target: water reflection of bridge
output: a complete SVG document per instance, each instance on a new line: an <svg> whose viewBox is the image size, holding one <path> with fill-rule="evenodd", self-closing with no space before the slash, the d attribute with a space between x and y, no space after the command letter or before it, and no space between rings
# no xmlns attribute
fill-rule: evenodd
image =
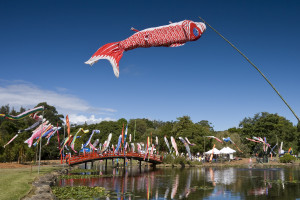
<svg viewBox="0 0 300 200"><path fill-rule="evenodd" d="M134 199L156 200L167 199L263 199L295 199L299 198L300 193L298 189L297 181L300 177L300 170L295 168L268 168L219 167L212 167L190 168L184 170L177 168L162 168L155 170L146 167L141 170L136 167L120 168L111 168L107 170L102 165L100 171L94 172L87 171L86 174L90 174L95 176L83 176L71 179L60 179L58 183L59 187L68 186L75 186L104 187L109 192L110 196L105 199L135 200Z"/></svg>
<svg viewBox="0 0 300 200"><path fill-rule="evenodd" d="M141 163L142 161L146 162L151 163L154 168L155 168L156 164L161 164L163 159L163 157L159 155L151 154L146 155L142 153L130 152L125 154L123 153L115 153L113 152L100 154L96 152L91 152L93 153L87 153L76 155L70 156L66 156L66 160L70 167L71 166L75 165L89 162L93 163L93 161L100 160L105 160L105 167L107 167L107 160L119 159L123 159L124 161L124 167L125 165L125 160L128 159L133 160L131 159L137 160L139 161L139 165L141 168Z"/></svg>
<svg viewBox="0 0 300 200"><path fill-rule="evenodd" d="M78 186L99 187L104 187L110 193L110 197L106 197L106 200L111 200L115 199L122 200L145 199L145 200L172 199L202 199L210 194L212 190L205 190L205 193L201 190L194 189L198 178L204 179L202 172L200 175L199 169L185 170L173 168L173 170L160 168L161 169L156 170L146 167L140 170L136 167L129 167L124 169L118 168L111 168L107 170L104 169L96 172L86 172L87 174L98 175L87 178L59 179L58 186L70 186L74 187ZM192 185L192 180L196 181Z"/></svg>

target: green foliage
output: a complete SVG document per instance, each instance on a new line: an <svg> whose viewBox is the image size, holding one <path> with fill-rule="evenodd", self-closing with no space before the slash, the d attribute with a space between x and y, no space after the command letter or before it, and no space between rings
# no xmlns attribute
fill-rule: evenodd
<svg viewBox="0 0 300 200"><path fill-rule="evenodd" d="M237 132L233 131L233 129L230 130L232 131L220 131L216 133L216 137L217 137L220 139L230 137L231 139L236 145L233 144L229 142L225 142L225 140L222 145L220 142L215 142L216 146L216 148L220 150L221 149L225 146L230 147L230 148L235 150L236 152L236 154L235 155L239 157L246 157L248 156L250 151L247 144L250 142L245 142L245 139L241 137L241 135ZM241 152L237 149L239 148L242 152Z"/></svg>
<svg viewBox="0 0 300 200"><path fill-rule="evenodd" d="M166 154L166 157L165 155L163 160L165 164L173 164L174 162L175 157L171 154Z"/></svg>
<svg viewBox="0 0 300 200"><path fill-rule="evenodd" d="M253 142L246 141L245 138L252 138L253 136L260 137L267 137L267 142L273 146L277 143L279 147L281 141L285 142L284 143L284 149L291 147L296 150L298 150L300 142L299 141L299 131L297 131L297 127L295 126L288 120L283 117L276 114L270 114L266 112L255 114L253 118L245 118L240 122L239 127L236 132L241 136L243 142L246 143L249 149L249 152L254 152L255 147L257 144Z"/></svg>
<svg viewBox="0 0 300 200"><path fill-rule="evenodd" d="M280 158L280 162L283 163L290 163L296 160L296 158L290 154L285 154L281 157Z"/></svg>
<svg viewBox="0 0 300 200"><path fill-rule="evenodd" d="M183 137L183 138L187 137L191 143L195 143L197 145L193 146L190 146L191 152L192 154L196 154L198 152L204 152L204 140L206 140L205 143L205 149L213 148L212 147L212 141L210 140L205 139L205 136L212 135L216 134L215 133L213 129L213 128L208 121L203 120L197 123L193 123L190 118L189 116L185 116L177 118L179 121L175 122L171 133L176 140L179 137ZM185 152L186 154L186 150L183 143L179 141L178 143L177 141L178 151L181 152Z"/></svg>
<svg viewBox="0 0 300 200"><path fill-rule="evenodd" d="M14 120L0 119L0 162L8 162L17 161L21 163L34 160L36 158L36 154L37 148L33 146L30 148L23 142L31 136L32 130L20 133L16 139L4 148L3 146L13 137L18 133L18 130L24 129L32 125L36 121L29 117L24 118L19 120ZM49 145L45 147L46 139L42 139L42 159L57 159L59 151L58 149L57 136L52 138L52 139ZM63 115L58 114L55 107L51 106L44 102L37 105L38 106L44 106L44 116L49 122L55 126L56 126L57 122L60 127L62 123ZM0 107L0 113L4 113L14 115L18 115L26 110L22 107L18 113L14 108L10 109L9 105ZM60 132L60 142L63 138L63 129ZM39 113L40 115L43 113Z"/></svg>
<svg viewBox="0 0 300 200"><path fill-rule="evenodd" d="M101 187L93 187L83 186L79 186L73 187L75 186L67 186L65 187L52 187L52 191L55 196L59 199L91 199L98 198L106 196L107 192L106 194L105 188Z"/></svg>
<svg viewBox="0 0 300 200"><path fill-rule="evenodd" d="M187 164L186 158L185 157L177 156L179 157L175 157L173 164L178 164L183 165Z"/></svg>
<svg viewBox="0 0 300 200"><path fill-rule="evenodd" d="M181 165L190 164L191 162L186 160L186 158L181 156L176 157L176 156L171 154L167 154L164 158L164 160L163 160L165 164L177 164L175 165L179 164Z"/></svg>
<svg viewBox="0 0 300 200"><path fill-rule="evenodd" d="M226 131L214 131L213 126L209 121L204 120L194 123L189 116L178 117L176 121L167 121L167 122L145 119L131 119L128 121L123 118L116 121L105 121L95 124L72 125L71 130L71 135L75 135L79 128L87 129L91 131L86 134L81 132L75 144L75 148L77 152L88 139L92 131L96 129L100 130L100 134L94 134L92 140L92 144L97 138L102 145L110 133L112 133L111 144L116 146L119 137L122 133L122 129L124 124L124 132L127 125L128 125L127 143L128 142L130 133L134 143L141 142L145 144L149 136L154 144L157 136L159 140L159 144L155 146L156 150L161 154L169 151L163 138L166 136L172 148L170 139L171 135L175 138L179 152L187 153L184 144L177 137L188 138L190 142L197 145L190 146L192 156L199 152L200 154L212 148L214 144L220 149L226 146L236 150L236 156L245 157L253 153L258 149L263 149L253 142L249 142L246 138L259 137L266 137L268 142L272 147L277 143L279 147L281 141L284 142L284 149L292 148L296 154L300 151L300 125L295 126L289 121L283 117L273 114L262 112L250 117L245 118L240 122L239 127L235 127L231 128ZM29 116L23 119L19 120L12 120L0 119L0 162L6 162L17 161L22 162L34 160L38 149L35 147L28 148L24 141L30 137L32 133L31 131L23 132L10 144L5 148L2 147L21 129L27 128L35 122ZM62 125L64 116L58 113L55 107L43 102L36 106L44 106L44 116L48 121L54 125ZM59 151L56 136L54 136L48 146L44 145L47 140L42 139L42 159L57 159L59 155ZM0 113L5 113L17 115L25 110L22 106L19 112L7 105L0 107ZM215 136L221 139L229 136L236 145L228 143L222 144L213 139L208 138L204 136ZM176 162L167 156L163 161L172 163ZM61 142L63 139L63 128L59 133ZM237 145L244 153L238 152Z"/></svg>
<svg viewBox="0 0 300 200"><path fill-rule="evenodd" d="M60 179L84 179L93 178L108 177L115 177L120 176L122 175L117 175L109 174L105 175L93 174L74 174L70 175L62 175L57 178ZM73 171L72 172L73 174Z"/></svg>

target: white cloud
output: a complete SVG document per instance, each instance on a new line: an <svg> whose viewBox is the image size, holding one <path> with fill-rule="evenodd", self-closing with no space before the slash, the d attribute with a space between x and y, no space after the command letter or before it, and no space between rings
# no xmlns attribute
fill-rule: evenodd
<svg viewBox="0 0 300 200"><path fill-rule="evenodd" d="M22 106L26 108L31 108L41 102L47 102L47 104L54 106L58 112L64 114L64 115L69 114L70 120L75 123L80 123L89 122L94 123L99 122L105 120L114 120L106 117L106 115L110 116L117 111L111 108L104 108L91 106L88 102L76 96L64 93L60 93L56 91L46 90L40 88L30 83L23 81L14 81L10 82L5 80L0 80L0 106L8 104L12 107L18 108ZM105 117L98 118L94 115L102 115ZM68 89L61 89L65 91ZM74 119L71 118L74 117Z"/></svg>
<svg viewBox="0 0 300 200"><path fill-rule="evenodd" d="M102 121L116 121L116 119L108 118L110 117L103 118L99 117L101 118L96 118L95 115L91 115L90 117L87 117L83 115L76 115L72 114L68 117L70 118L70 123L73 124L84 124L86 122L88 124L93 124L98 123Z"/></svg>

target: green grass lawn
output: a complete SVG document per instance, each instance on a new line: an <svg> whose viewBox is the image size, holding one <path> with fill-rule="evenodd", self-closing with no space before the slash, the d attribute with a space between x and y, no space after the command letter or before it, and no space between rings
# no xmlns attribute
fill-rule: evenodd
<svg viewBox="0 0 300 200"><path fill-rule="evenodd" d="M39 169L36 167L32 167L32 174L31 172L31 168L24 168L4 169L0 169L0 199L3 200L16 200L21 198L28 194L32 187L32 183L35 178L38 177L37 169ZM50 172L59 168L57 168L50 166L42 166L40 169L40 175L42 175Z"/></svg>

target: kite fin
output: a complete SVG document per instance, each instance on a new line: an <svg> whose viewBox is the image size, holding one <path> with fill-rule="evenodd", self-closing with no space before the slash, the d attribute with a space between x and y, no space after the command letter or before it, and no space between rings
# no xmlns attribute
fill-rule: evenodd
<svg viewBox="0 0 300 200"><path fill-rule="evenodd" d="M177 47L182 46L186 43L175 43L173 44L172 44L168 47Z"/></svg>
<svg viewBox="0 0 300 200"><path fill-rule="evenodd" d="M119 47L119 42L113 42L115 43L110 43L103 46L99 48L89 60L84 63L92 66L95 63L99 60L101 59L105 59L109 60L113 68L114 73L117 78L119 77L119 62L122 57L124 51L123 49Z"/></svg>
<svg viewBox="0 0 300 200"><path fill-rule="evenodd" d="M28 139L24 141L24 143L28 143L28 140L30 139Z"/></svg>
<svg viewBox="0 0 300 200"><path fill-rule="evenodd" d="M74 145L71 145L71 149L76 153L78 152L74 149Z"/></svg>
<svg viewBox="0 0 300 200"><path fill-rule="evenodd" d="M131 26L131 30L137 32L138 32L140 31L136 29L132 27Z"/></svg>
<svg viewBox="0 0 300 200"><path fill-rule="evenodd" d="M33 142L30 137L29 139L28 139L23 143L27 143L29 148L30 147L31 147Z"/></svg>

